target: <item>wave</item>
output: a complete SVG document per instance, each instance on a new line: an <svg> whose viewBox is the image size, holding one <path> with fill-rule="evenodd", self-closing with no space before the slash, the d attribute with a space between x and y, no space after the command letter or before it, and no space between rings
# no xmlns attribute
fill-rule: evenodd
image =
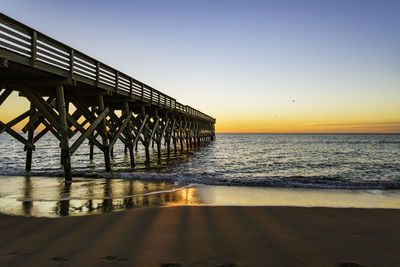
<svg viewBox="0 0 400 267"><path fill-rule="evenodd" d="M168 173L146 172L98 172L74 171L73 176L78 178L107 179L127 179L142 180L169 181L173 182L177 185L199 184L214 185L247 186L273 187L288 188L336 189L378 189L382 190L393 189L400 189L400 172L392 173L389 178L384 176L378 176L366 178L343 176L304 176L300 175L294 176L270 176L245 178L241 177L229 177L216 173L195 172L181 173ZM62 177L64 171L54 170L52 171L38 171L28 172L24 171L16 172L0 172L0 176L29 176L52 177Z"/></svg>

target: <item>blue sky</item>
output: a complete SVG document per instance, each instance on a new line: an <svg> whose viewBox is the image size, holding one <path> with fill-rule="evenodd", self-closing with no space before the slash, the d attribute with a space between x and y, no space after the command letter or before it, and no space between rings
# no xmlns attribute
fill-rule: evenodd
<svg viewBox="0 0 400 267"><path fill-rule="evenodd" d="M301 131L324 131L324 125L364 125L368 128L388 123L400 132L400 1L190 1L4 1L0 4L2 12L40 31L130 75L176 98L181 102L192 106L218 118L217 131L285 131L281 129L297 129ZM381 125L378 131L386 131ZM341 131L327 127L332 131Z"/></svg>

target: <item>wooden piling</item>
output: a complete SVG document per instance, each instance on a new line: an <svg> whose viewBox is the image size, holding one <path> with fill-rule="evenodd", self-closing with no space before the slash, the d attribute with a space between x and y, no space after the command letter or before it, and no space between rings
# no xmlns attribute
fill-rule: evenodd
<svg viewBox="0 0 400 267"><path fill-rule="evenodd" d="M110 151L109 150L108 136L104 134L101 135L103 144L105 165L105 169L107 172L111 171ZM103 95L99 95L97 98L99 110L101 112L103 112L105 108L104 107L104 102ZM106 118L104 118L100 124L101 129L102 127L103 132L107 133L106 122Z"/></svg>
<svg viewBox="0 0 400 267"><path fill-rule="evenodd" d="M63 85L56 85L56 96L59 118L60 125L63 131L59 132L61 139L61 157L63 162L65 177L65 181L72 181L71 167L69 147L68 127L67 122L66 109L64 93L64 89Z"/></svg>
<svg viewBox="0 0 400 267"><path fill-rule="evenodd" d="M130 161L130 165L132 169L134 168L135 164L133 146L133 139L130 139L129 141L129 145L125 145L125 151L128 150L129 150ZM124 102L124 113L126 117L127 119L130 113L130 110L128 102ZM129 116L129 121L127 126L130 137L132 133L131 121L130 123L130 118ZM126 155L126 152L125 153Z"/></svg>
<svg viewBox="0 0 400 267"><path fill-rule="evenodd" d="M25 146L26 152L26 171L30 171L32 166L32 149L29 147ZM31 143L33 144L34 142L34 126L32 123L32 125L28 130L28 136L27 140ZM29 113L30 121L33 119L34 119L35 111L33 104L31 102L30 109L30 115Z"/></svg>
<svg viewBox="0 0 400 267"><path fill-rule="evenodd" d="M90 150L89 153L89 157L90 161L93 161L94 155L94 145L92 141L90 139L89 141ZM92 107L94 106L90 107L92 113L94 113L94 108ZM95 134L91 133L91 136L94 137L94 135Z"/></svg>

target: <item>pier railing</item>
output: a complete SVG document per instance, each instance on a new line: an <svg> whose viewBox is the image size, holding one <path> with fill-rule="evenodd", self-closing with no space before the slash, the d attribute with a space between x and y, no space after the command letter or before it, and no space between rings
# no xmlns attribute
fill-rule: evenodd
<svg viewBox="0 0 400 267"><path fill-rule="evenodd" d="M215 121L215 119L189 106L181 104L171 97L157 90L152 87L129 76L99 61L25 25L1 13L0 14L0 54L14 61L67 78L71 79L106 90L132 97L159 107L171 109L191 116L211 121Z"/></svg>

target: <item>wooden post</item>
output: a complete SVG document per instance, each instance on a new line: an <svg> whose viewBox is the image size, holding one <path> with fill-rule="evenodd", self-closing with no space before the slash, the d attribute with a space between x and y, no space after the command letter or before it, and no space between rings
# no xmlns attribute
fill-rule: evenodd
<svg viewBox="0 0 400 267"><path fill-rule="evenodd" d="M135 165L134 158L133 145L133 141L131 137L132 131L131 124L129 121L127 127L130 134L128 138L129 138L128 143L129 141L129 145L127 147L125 144L125 150L127 149L129 150L130 160L130 164L132 169L133 169ZM129 115L130 111L128 102L124 102L124 109L125 117L127 117ZM125 153L126 155L126 152Z"/></svg>
<svg viewBox="0 0 400 267"><path fill-rule="evenodd" d="M33 67L36 67L37 63L37 32L33 30L32 32L31 39L31 63Z"/></svg>
<svg viewBox="0 0 400 267"><path fill-rule="evenodd" d="M185 123L183 128L181 130L179 136L180 134L180 141L181 153L183 153L183 149L184 149L183 143L184 135L186 131L187 122L185 118Z"/></svg>
<svg viewBox="0 0 400 267"><path fill-rule="evenodd" d="M31 170L32 162L32 150L30 147L26 147L26 171L30 171ZM34 142L34 124L32 123L28 130L28 141L33 144ZM30 107L30 115L29 113L30 120L32 120L35 113L34 105L31 102Z"/></svg>
<svg viewBox="0 0 400 267"><path fill-rule="evenodd" d="M93 161L94 151L94 146L93 141L89 140L90 151L89 152L89 157L90 161ZM91 107L91 111L94 115L94 109L95 108ZM94 139L94 135L92 131L91 135Z"/></svg>
<svg viewBox="0 0 400 267"><path fill-rule="evenodd" d="M65 177L65 181L72 182L71 167L69 147L68 126L67 122L66 109L64 94L64 89L63 85L57 85L56 90L57 105L58 109L60 126L64 130L61 132L59 132L61 139L61 157L63 162Z"/></svg>
<svg viewBox="0 0 400 267"><path fill-rule="evenodd" d="M193 137L193 142L194 148L198 148L196 137L197 137L197 122L194 122Z"/></svg>
<svg viewBox="0 0 400 267"><path fill-rule="evenodd" d="M110 155L111 159L114 159L114 150L112 146L110 150ZM113 138L111 134L108 135L109 143L110 144Z"/></svg>
<svg viewBox="0 0 400 267"><path fill-rule="evenodd" d="M187 131L185 128L186 132L186 142L187 150L189 151L191 148L191 141L189 145L190 131L191 127L191 123L190 121L187 129Z"/></svg>
<svg viewBox="0 0 400 267"><path fill-rule="evenodd" d="M146 134L144 139L145 139L143 144L145 148L145 155L146 159L145 164L149 164L150 162L150 155L149 151L150 139L149 140ZM141 108L142 109L142 113L143 121L145 122L146 115L145 108L143 105ZM151 93L152 95L152 90Z"/></svg>
<svg viewBox="0 0 400 267"><path fill-rule="evenodd" d="M168 132L167 141L167 155L170 156L170 151L171 139L173 135L175 127L176 121L173 115L173 121L172 125L170 129L168 127L167 132Z"/></svg>
<svg viewBox="0 0 400 267"><path fill-rule="evenodd" d="M158 124L160 124L160 117L158 116L158 112L159 111L155 110L155 116L156 120L155 122L157 125L154 129L155 133L155 139L157 147L157 154L159 160L161 157L161 137L162 137L159 132L159 128ZM154 143L154 138L153 140L153 145Z"/></svg>
<svg viewBox="0 0 400 267"><path fill-rule="evenodd" d="M201 120L198 124L197 142L199 147L201 146L201 133L202 127Z"/></svg>
<svg viewBox="0 0 400 267"><path fill-rule="evenodd" d="M178 152L177 151L177 146L176 137L177 139L176 132L176 128L174 127L172 131L173 142L174 148L174 153Z"/></svg>
<svg viewBox="0 0 400 267"><path fill-rule="evenodd" d="M107 134L103 134L102 137L103 144L104 150L105 168L106 172L107 172L111 171L111 166L110 155L108 138ZM104 102L103 95L101 95L97 97L98 102L99 110L100 113L104 111ZM105 133L107 133L106 122L106 117L105 117L100 125Z"/></svg>

